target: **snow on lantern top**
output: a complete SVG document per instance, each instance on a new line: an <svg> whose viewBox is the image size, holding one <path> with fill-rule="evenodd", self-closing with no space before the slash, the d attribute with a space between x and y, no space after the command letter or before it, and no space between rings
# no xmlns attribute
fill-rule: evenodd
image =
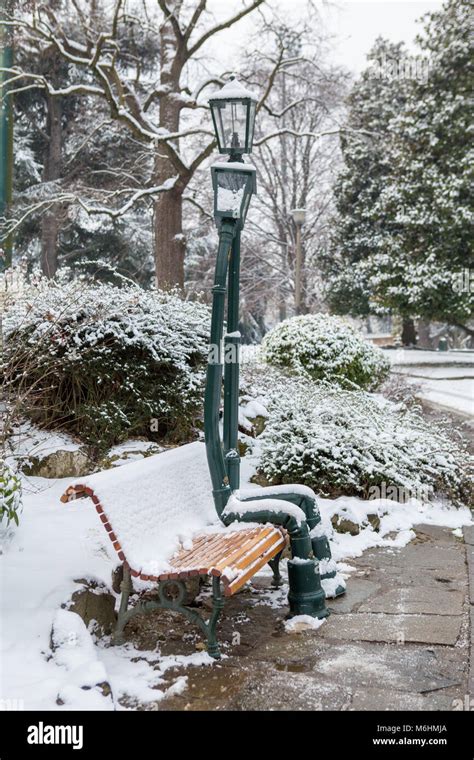
<svg viewBox="0 0 474 760"><path fill-rule="evenodd" d="M244 153L252 153L252 148L257 100L256 95L243 86L233 75L220 91L212 94L209 100L219 151L222 154L228 154L232 157L236 158Z"/></svg>

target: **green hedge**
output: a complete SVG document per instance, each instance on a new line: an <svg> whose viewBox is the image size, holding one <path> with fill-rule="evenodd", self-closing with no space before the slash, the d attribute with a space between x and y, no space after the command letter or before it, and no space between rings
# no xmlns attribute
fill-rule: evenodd
<svg viewBox="0 0 474 760"><path fill-rule="evenodd" d="M387 377L390 367L389 361L381 349L370 344L363 339L360 333L339 318L323 314L293 317L282 322L266 335L263 342L263 351L265 360L274 367L286 368L301 374L306 374L314 380L326 380L349 388L353 387L371 390L375 389Z"/></svg>

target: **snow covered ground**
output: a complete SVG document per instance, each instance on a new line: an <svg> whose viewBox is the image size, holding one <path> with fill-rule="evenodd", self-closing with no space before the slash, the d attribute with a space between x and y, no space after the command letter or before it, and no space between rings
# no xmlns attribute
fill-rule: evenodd
<svg viewBox="0 0 474 760"><path fill-rule="evenodd" d="M449 351L445 352L439 351L428 351L408 349L388 349L384 351L394 366L413 365L448 365L459 364L474 367L474 351Z"/></svg>
<svg viewBox="0 0 474 760"><path fill-rule="evenodd" d="M426 401L434 403L438 406L452 409L472 417L474 417L474 374L472 378L453 378L438 380L440 379L424 379L422 380L409 377L408 380L420 386L419 396Z"/></svg>
<svg viewBox="0 0 474 760"><path fill-rule="evenodd" d="M409 350L400 350L387 351L392 365L392 372L404 375L408 382L412 383L418 387L417 394L420 398L433 403L439 406L455 410L469 416L474 416L474 352L437 352Z"/></svg>
<svg viewBox="0 0 474 760"><path fill-rule="evenodd" d="M190 656L162 657L158 649L152 652L139 652L129 645L112 648L106 646L108 640L95 641L78 616L63 607L78 587L74 580L89 578L109 587L111 570L117 560L110 554L111 545L89 500L81 500L65 505L58 501L71 479L53 481L30 477L25 484L24 508L18 529L3 530L0 560L2 565L0 605L1 625L1 699L19 702L25 709L124 709L118 700L127 696L128 704L158 703L164 696L186 689L187 677L181 674L170 681L165 675L172 667L213 665L207 653L197 652ZM385 500L371 501L342 497L335 500L323 499L319 501L324 522L330 529L330 519L336 513L361 523L360 535L334 534L331 542L334 555L345 575L351 572L346 560L361 554L366 548L376 546L396 547L405 545L414 537L413 526L422 522L456 529L471 522L469 509L457 509L441 504L424 504L414 501L403 505ZM380 532L376 532L366 521L367 513L381 516ZM250 459L244 463L244 481L253 472L253 464ZM112 695L103 692L99 685L104 682L110 683ZM280 594L279 603L286 604ZM50 640L54 622L54 638Z"/></svg>
<svg viewBox="0 0 474 760"><path fill-rule="evenodd" d="M30 458L38 457L43 458L50 454L59 450L66 451L76 451L80 449L80 444L72 439L71 435L60 433L54 433L42 430L26 420L15 429L9 440L9 444L14 452L16 459L28 460Z"/></svg>
<svg viewBox="0 0 474 760"><path fill-rule="evenodd" d="M87 578L110 587L111 569L116 563L109 551L107 537L90 502L81 500L65 505L58 501L71 479L52 481L30 477L19 528L2 535L1 566L1 698L21 705L26 709L62 709L57 703L58 696L64 704L63 709L111 709L118 706L117 697L125 695L142 703L159 701L168 692L160 689L165 671L179 664L209 664L213 661L203 652L187 657L159 658L159 653L151 652L145 657L130 646L107 649L102 642L95 646L91 636L78 616L60 608L70 600L72 593L80 588L74 580ZM54 621L55 629L66 630L54 654L51 648L51 632ZM95 685L104 681L110 683L115 700L103 695ZM184 688L186 679L180 678L171 686L175 689ZM65 614L57 620L58 610ZM140 662L132 662L139 655Z"/></svg>

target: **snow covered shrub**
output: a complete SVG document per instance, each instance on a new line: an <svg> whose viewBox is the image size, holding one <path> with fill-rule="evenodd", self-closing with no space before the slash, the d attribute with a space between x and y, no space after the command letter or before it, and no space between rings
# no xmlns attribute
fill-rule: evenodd
<svg viewBox="0 0 474 760"><path fill-rule="evenodd" d="M19 477L7 463L2 459L0 459L0 523L5 517L7 521L7 525L13 520L18 526L19 522L18 514L21 510L22 500L21 481Z"/></svg>
<svg viewBox="0 0 474 760"><path fill-rule="evenodd" d="M281 322L265 336L263 343L264 356L267 362L276 367L287 368L300 373L309 375L313 380L327 380L348 387L357 387L370 390L376 388L389 373L389 362L380 349L364 341L359 332L339 318L325 314L314 314L294 317Z"/></svg>
<svg viewBox="0 0 474 760"><path fill-rule="evenodd" d="M102 450L133 436L179 441L192 435L196 419L201 410L203 384L207 356L208 310L204 305L184 301L176 295L143 290L135 286L116 287L105 283L99 284L77 279L71 282L40 283L34 296L17 302L8 312L5 325L4 364L6 382L24 399L25 411L33 421L43 427L60 428L77 435L86 443Z"/></svg>
<svg viewBox="0 0 474 760"><path fill-rule="evenodd" d="M425 420L415 412L378 396L362 391L348 391L325 382L313 382L295 376L289 377L274 369L260 372L253 369L254 375L243 381L246 398L251 395L269 410L265 428L255 444L260 453L259 469L271 484L299 483L308 485L323 495L337 496L342 494L369 497L372 486L394 486L413 495L437 493L448 496L458 503L472 504L473 490L472 484L473 462L461 445L450 438L443 428Z"/></svg>

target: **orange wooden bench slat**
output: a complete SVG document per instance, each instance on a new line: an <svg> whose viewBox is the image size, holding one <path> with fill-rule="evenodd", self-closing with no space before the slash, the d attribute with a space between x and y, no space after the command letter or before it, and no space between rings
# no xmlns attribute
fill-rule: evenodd
<svg viewBox="0 0 474 760"><path fill-rule="evenodd" d="M227 566L232 565L236 565L238 562L254 545L255 534L251 535L248 535L244 541L241 539L232 552L221 558L215 564L215 570L222 570ZM273 529L264 527L264 529L259 529L259 540L260 540L267 536Z"/></svg>
<svg viewBox="0 0 474 760"><path fill-rule="evenodd" d="M226 588L231 589L230 593L226 590L226 596L234 593L256 572L282 549L285 544L285 538L280 531L272 526L262 526L262 527L238 531L232 534L227 534L230 543L234 549L230 554L228 546L219 541L213 545L213 539L219 539L219 534L209 537L208 552L201 555L206 565L200 568L200 575L212 575L221 576ZM182 554L180 553L170 560L174 568L166 574L167 578L176 579L187 576L193 570L180 562ZM225 572L228 568L230 577ZM186 555L190 550L182 553ZM165 579L161 575L158 579ZM233 578L236 573L238 578Z"/></svg>
<svg viewBox="0 0 474 760"><path fill-rule="evenodd" d="M262 534L262 536L258 537L258 543L253 546L251 550L247 551L243 557L239 558L239 560L233 564L237 569L242 570L247 568L251 563L268 550L269 550L275 545L275 539L274 535L268 535L266 536ZM278 535L277 537L276 536L278 542Z"/></svg>
<svg viewBox="0 0 474 760"><path fill-rule="evenodd" d="M236 532L214 534L208 537L208 541L201 545L200 550L197 556L192 555L188 558L185 553L180 552L179 556L171 558L174 567L186 566L186 564L198 563L204 559L208 564L219 565L223 557L227 559L224 566L244 551L242 539L239 535L240 531ZM252 545L254 534L254 528L245 532L245 546L247 542Z"/></svg>
<svg viewBox="0 0 474 760"><path fill-rule="evenodd" d="M270 560L284 547L285 541L282 536L282 541L275 552L275 547L272 547L259 557L239 576L228 584L224 586L224 592L226 596L230 596L234 594Z"/></svg>
<svg viewBox="0 0 474 760"><path fill-rule="evenodd" d="M197 564L203 559L209 562L209 557L214 556L219 556L222 551L228 552L235 540L232 534L216 533L218 534L204 534L204 542L200 542L199 550L195 552L188 550L182 550L174 557L169 561L176 567ZM201 536L196 536L193 542L200 541Z"/></svg>

